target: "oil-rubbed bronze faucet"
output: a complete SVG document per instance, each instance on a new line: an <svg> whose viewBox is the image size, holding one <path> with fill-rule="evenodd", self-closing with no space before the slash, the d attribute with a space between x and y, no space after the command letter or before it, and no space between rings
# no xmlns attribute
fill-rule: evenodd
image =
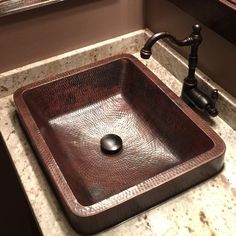
<svg viewBox="0 0 236 236"><path fill-rule="evenodd" d="M205 112L214 117L218 115L218 112L215 105L218 98L218 90L214 89L210 97L197 88L197 81L195 77L195 71L197 66L198 58L198 48L202 41L201 30L201 26L197 24L192 27L193 31L191 35L182 40L179 40L167 32L162 32L155 34L147 40L146 44L142 49L140 53L142 58L149 59L152 53L152 47L158 40L166 38L171 42L179 46L191 46L191 52L189 56L189 65L188 76L184 80L181 97L188 105L193 106L200 110L200 111Z"/></svg>

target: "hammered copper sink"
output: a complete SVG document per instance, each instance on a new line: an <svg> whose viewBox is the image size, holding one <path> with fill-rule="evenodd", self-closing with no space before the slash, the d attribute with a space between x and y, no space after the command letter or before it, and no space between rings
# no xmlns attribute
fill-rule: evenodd
<svg viewBox="0 0 236 236"><path fill-rule="evenodd" d="M46 172L54 187L71 223L77 231L88 234L97 232L122 221L214 175L222 168L225 145L219 136L194 112L137 59L130 55L119 55L21 88L14 95L17 110L21 121ZM122 140L123 145L120 151L112 155L103 152L100 145L100 141L106 134L114 134L119 136Z"/></svg>

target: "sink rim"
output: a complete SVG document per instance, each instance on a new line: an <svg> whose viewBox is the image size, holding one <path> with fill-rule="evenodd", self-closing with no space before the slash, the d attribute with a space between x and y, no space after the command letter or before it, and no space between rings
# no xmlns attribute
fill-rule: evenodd
<svg viewBox="0 0 236 236"><path fill-rule="evenodd" d="M220 158L224 155L226 146L223 141L208 125L205 121L201 118L171 90L139 60L130 54L121 54L78 68L52 77L30 84L19 89L14 94L14 100L19 117L32 143L37 154L41 156L40 161L54 185L60 198L75 216L84 217L93 216L115 207L121 204L160 186L210 162ZM192 122L196 124L201 131L204 132L213 143L213 148L169 169L154 176L138 184L116 194L106 199L88 206L83 206L78 202L63 175L39 130L23 97L23 93L40 86L44 86L49 83L66 78L67 77L87 70L93 68L95 68L120 59L127 59L134 63L142 72L172 100L179 109L187 115Z"/></svg>

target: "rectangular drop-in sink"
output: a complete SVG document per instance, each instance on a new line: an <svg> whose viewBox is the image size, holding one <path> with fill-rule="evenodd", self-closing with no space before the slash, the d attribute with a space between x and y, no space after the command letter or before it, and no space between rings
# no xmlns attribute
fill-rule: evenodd
<svg viewBox="0 0 236 236"><path fill-rule="evenodd" d="M57 193L59 199L62 203L70 221L76 230L83 233L93 233L104 229L122 221L212 176L222 169L225 146L223 141L206 123L169 89L148 69L137 59L130 55L119 55L24 87L16 91L14 98L19 116L40 161ZM118 135L107 140L101 139L108 134Z"/></svg>

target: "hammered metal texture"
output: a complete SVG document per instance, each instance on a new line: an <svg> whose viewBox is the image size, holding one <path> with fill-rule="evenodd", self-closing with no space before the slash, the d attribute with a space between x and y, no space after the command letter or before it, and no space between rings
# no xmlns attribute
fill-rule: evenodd
<svg viewBox="0 0 236 236"><path fill-rule="evenodd" d="M148 207L196 183L211 176L222 168L224 148L222 140L211 130L183 103L159 81L155 83L156 77L133 57L125 55L106 60L92 66L73 71L42 82L31 85L18 91L15 96L16 105L20 116L33 143L49 173L50 178L58 191L62 201L74 226L79 230L85 233L92 233L119 222ZM111 156L104 154L100 147L100 139L105 135L110 133L115 134L121 137L123 142L123 151ZM153 198L167 181L166 188L157 198ZM38 140L33 131L31 125L32 121L37 127ZM173 190L171 179L180 176L175 181L177 188ZM198 168L208 162L209 171L202 173L205 167ZM182 180L185 175L190 177L184 183L176 181ZM95 221L98 223L89 229L85 227ZM91 216L90 222L88 217L86 219L78 218L83 215ZM150 190L159 187L151 196ZM118 213L116 217L110 218L114 213ZM33 119L26 119L27 114ZM104 221L100 220L102 214ZM74 212L69 211L74 208ZM145 192L149 193L144 196Z"/></svg>

